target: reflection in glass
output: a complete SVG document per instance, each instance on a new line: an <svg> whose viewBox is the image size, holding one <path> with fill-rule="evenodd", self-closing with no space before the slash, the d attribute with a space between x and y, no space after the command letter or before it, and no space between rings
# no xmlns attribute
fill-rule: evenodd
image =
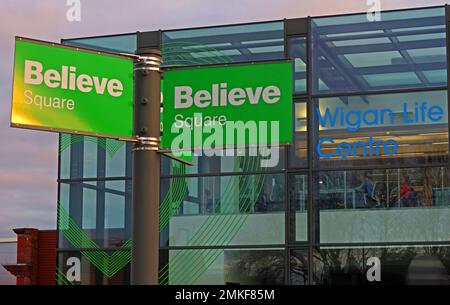
<svg viewBox="0 0 450 305"><path fill-rule="evenodd" d="M364 272L362 251L359 249L354 249L350 248L348 249L316 249L313 260L314 266L314 284L325 285L335 285L339 284L350 285L359 285L364 283L365 277L365 272Z"/></svg>
<svg viewBox="0 0 450 305"><path fill-rule="evenodd" d="M253 284L260 285L279 285L284 283L284 251L280 250L256 249L252 250L224 250L225 266L225 282L234 284L249 285Z"/></svg>
<svg viewBox="0 0 450 305"><path fill-rule="evenodd" d="M351 248L347 249L316 249L313 260L314 264L314 283L321 285L335 285L339 284L350 285L359 285L364 283L365 279L365 274L363 264L363 260L362 251L359 249L354 249Z"/></svg>
<svg viewBox="0 0 450 305"><path fill-rule="evenodd" d="M405 284L412 285L450 285L450 247L446 246L431 246L392 247L372 248L317 248L314 252L314 278L315 284L328 285L344 284L361 285L371 285L375 284L388 285L401 285ZM380 260L380 268L375 272L379 272L380 277L380 281L369 281L367 273L374 275L373 264L368 263L369 258L374 258Z"/></svg>
<svg viewBox="0 0 450 305"><path fill-rule="evenodd" d="M297 249L291 251L290 258L290 283L288 284L295 285L308 285L308 266L309 262L308 257L308 249Z"/></svg>
<svg viewBox="0 0 450 305"><path fill-rule="evenodd" d="M280 249L207 249L187 250L169 250L169 255L162 254L163 260L161 264L160 277L159 276L160 284L181 285L195 284L200 285L278 285L285 283L284 275L285 271L284 265L285 261L284 250Z"/></svg>

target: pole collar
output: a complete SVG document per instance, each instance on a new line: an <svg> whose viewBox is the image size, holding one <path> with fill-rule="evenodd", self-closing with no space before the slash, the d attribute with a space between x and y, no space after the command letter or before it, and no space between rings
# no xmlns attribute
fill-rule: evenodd
<svg viewBox="0 0 450 305"><path fill-rule="evenodd" d="M136 53L138 62L135 65L140 66L149 67L147 66L156 67L160 68L159 67L162 63L162 54L160 50L159 49L141 48L136 51Z"/></svg>
<svg viewBox="0 0 450 305"><path fill-rule="evenodd" d="M137 142L135 143L133 148L132 151L158 151L159 149L160 143L160 139L155 137L141 137L137 136Z"/></svg>

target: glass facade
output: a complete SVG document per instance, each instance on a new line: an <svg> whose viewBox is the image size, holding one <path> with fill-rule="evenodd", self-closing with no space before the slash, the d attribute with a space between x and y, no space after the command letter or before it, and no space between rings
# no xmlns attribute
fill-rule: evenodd
<svg viewBox="0 0 450 305"><path fill-rule="evenodd" d="M447 85L445 8L441 8L387 12L380 13L381 22L369 22L365 14L345 16L314 18L311 23L311 33L313 53L312 62L313 73L312 80L312 93L362 92L385 89L416 88L424 88Z"/></svg>
<svg viewBox="0 0 450 305"><path fill-rule="evenodd" d="M161 164L160 241L160 284L374 284L369 279L371 259L376 258L381 263L381 284L449 283L450 215L450 189L449 156L447 28L449 19L443 6L408 10L381 12L381 21L369 22L364 14L356 14L302 19L308 26L300 27L297 19L270 22L168 31L160 32L164 66L182 66L289 59L293 61L293 143L280 147L278 163L272 168L261 167L261 156L194 157L191 167L163 157ZM66 260L73 256L81 259L82 284L128 284L131 239L131 144L113 140L60 134L58 228L58 272L67 272ZM135 52L141 33L69 40L63 43L117 52ZM421 114L434 105L440 108L439 120ZM396 156L383 153L391 149L389 140L396 140ZM327 115L334 120L333 124L322 124Z"/></svg>
<svg viewBox="0 0 450 305"><path fill-rule="evenodd" d="M284 39L283 22L269 22L253 24L193 29L187 30L162 31L162 39L163 66L179 66L194 65L215 64L252 61L281 59L285 58L284 47Z"/></svg>

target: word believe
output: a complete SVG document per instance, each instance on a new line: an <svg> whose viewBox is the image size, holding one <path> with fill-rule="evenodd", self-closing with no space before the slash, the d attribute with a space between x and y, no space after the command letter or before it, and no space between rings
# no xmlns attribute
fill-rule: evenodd
<svg viewBox="0 0 450 305"><path fill-rule="evenodd" d="M40 85L43 83L50 88L59 88L72 91L77 89L83 93L87 93L93 90L99 95L103 95L106 92L113 97L118 97L122 95L123 91L123 86L122 82L116 79L101 78L97 76L92 76L85 74L76 75L76 67L72 66L61 66L61 72L54 69L49 69L45 71L41 62L29 60L25 60L24 82L27 84Z"/></svg>
<svg viewBox="0 0 450 305"><path fill-rule="evenodd" d="M362 127L381 127L384 125L389 125L394 126L406 124L425 124L429 122L435 123L441 121L444 117L444 109L436 104L431 106L425 101L420 103L415 102L412 106L404 102L401 113L395 112L391 109L369 109L362 111L355 110L345 111L343 107L338 107L331 109L327 107L322 114L321 110L318 107L316 110L318 122L322 127L330 129L343 128L350 132L356 132ZM380 140L374 140L372 135L368 135L368 141L359 141L351 143L340 140L334 151L330 151L324 152L324 144L336 144L334 139L327 137L319 139L316 149L317 154L321 157L325 159L338 156L344 158L351 156L358 156L358 151L362 151L361 156L377 156L381 155L394 156L398 151L398 142L392 139L384 141Z"/></svg>
<svg viewBox="0 0 450 305"><path fill-rule="evenodd" d="M221 83L219 84L212 84L211 91L205 90L199 90L194 93L192 88L189 86L175 86L174 90L175 96L175 109L190 108L193 104L199 108L226 106L229 104L233 106L240 106L247 102L255 105L259 103L261 98L266 104L273 104L280 101L281 93L279 87L271 85L265 87L247 88L233 88L230 90L227 89L227 83Z"/></svg>

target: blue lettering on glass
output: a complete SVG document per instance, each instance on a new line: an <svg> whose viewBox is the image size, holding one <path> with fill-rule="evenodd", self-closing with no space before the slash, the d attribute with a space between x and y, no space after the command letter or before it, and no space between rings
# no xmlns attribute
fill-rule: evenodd
<svg viewBox="0 0 450 305"><path fill-rule="evenodd" d="M398 150L398 142L394 140L390 139L386 141L374 140L372 136L370 136L368 142L359 141L352 143L347 142L343 141L338 144L336 149L336 153L332 152L326 154L322 152L322 145L326 142L333 144L336 142L330 138L324 138L320 139L316 150L319 156L325 159L328 159L337 155L338 156L344 158L351 156L358 156L358 148L361 148L362 156L379 156L383 154L390 156L395 155Z"/></svg>
<svg viewBox="0 0 450 305"><path fill-rule="evenodd" d="M322 138L324 139L320 139L318 144L317 147L317 152L319 156L324 158L326 159L331 157L334 156L334 153L327 154L323 154L321 148L321 146L323 142L327 142L334 143L334 140L330 138Z"/></svg>
<svg viewBox="0 0 450 305"><path fill-rule="evenodd" d="M321 113L320 108L316 108L317 114L318 114L319 124L323 127L329 126L331 129L337 125L341 127L347 126L346 129L350 132L355 132L359 130L361 126L361 119L364 124L371 126L384 125L386 120L390 124L394 124L394 114L392 110L388 109L368 109L361 113L361 111L353 110L346 113L342 107L337 107L333 114L331 114L331 110L327 107L323 116Z"/></svg>
<svg viewBox="0 0 450 305"><path fill-rule="evenodd" d="M337 107L333 109L326 107L323 114L318 106L316 110L318 122L322 128L327 128L332 129L337 127L344 128L350 132L357 132L363 123L365 127L379 127L386 124L394 125L395 119L394 111L391 109L367 109L363 111L353 110L346 112L343 107ZM328 137L319 139L316 149L317 154L322 158L326 159L339 156L338 157L345 158L349 156L358 156L358 151L361 151L361 156L378 156L383 154L389 156L394 156L398 151L398 141L391 139L385 141L379 140L374 140L372 135L370 135L368 141L359 141L352 143L343 141L339 143L334 151L324 153L323 149L324 144L335 144L334 140ZM434 105L430 106L426 101L419 103L415 102L411 108L406 101L403 105L403 114L401 118L404 124L417 124L424 123L428 121L434 122L438 122L444 118L444 109L438 105Z"/></svg>
<svg viewBox="0 0 450 305"><path fill-rule="evenodd" d="M428 117L431 121L436 122L440 121L443 117L443 111L442 107L440 107L435 105L431 107L430 108L428 112Z"/></svg>
<svg viewBox="0 0 450 305"><path fill-rule="evenodd" d="M398 150L398 142L394 140L390 139L386 141L383 146L385 154L389 156L392 156L396 154ZM390 143L392 151L389 151L388 146Z"/></svg>

